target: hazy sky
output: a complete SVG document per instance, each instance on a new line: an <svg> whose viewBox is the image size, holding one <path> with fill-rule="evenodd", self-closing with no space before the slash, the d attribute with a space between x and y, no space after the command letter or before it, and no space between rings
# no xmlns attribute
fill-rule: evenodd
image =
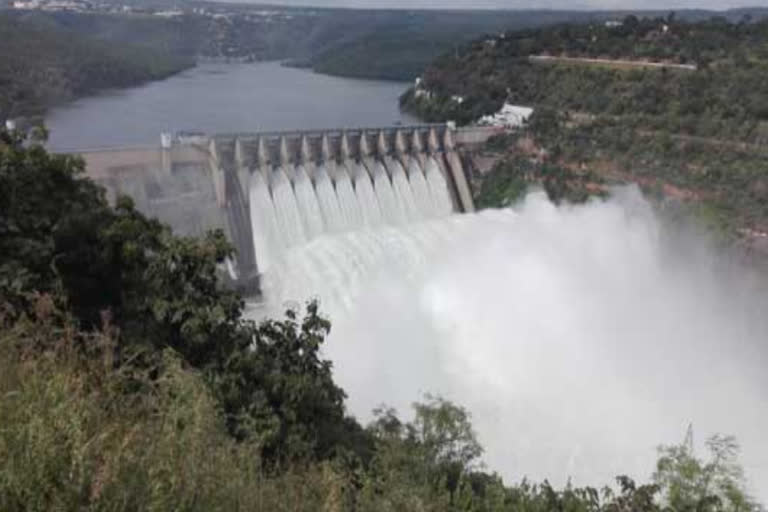
<svg viewBox="0 0 768 512"><path fill-rule="evenodd" d="M268 3L286 5L310 5L328 7L396 8L472 8L531 9L540 8L563 9L676 9L691 8L724 9L747 6L768 6L768 0L538 0L382 0L267 0Z"/></svg>

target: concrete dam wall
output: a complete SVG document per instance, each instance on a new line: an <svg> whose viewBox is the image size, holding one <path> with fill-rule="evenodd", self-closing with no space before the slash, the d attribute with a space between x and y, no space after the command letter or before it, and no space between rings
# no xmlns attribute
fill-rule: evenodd
<svg viewBox="0 0 768 512"><path fill-rule="evenodd" d="M440 125L325 131L229 134L193 137L157 148L116 149L81 153L86 162L88 174L107 189L112 197L119 193L132 196L139 210L168 224L179 234L199 236L209 229L222 228L237 249L236 259L228 264L228 274L238 286L257 293L259 275L269 269L285 250L308 243L323 235L380 226L393 226L474 210L472 197L464 167L457 151L465 138L470 145L491 135L492 130L479 134L476 128L463 131Z"/></svg>

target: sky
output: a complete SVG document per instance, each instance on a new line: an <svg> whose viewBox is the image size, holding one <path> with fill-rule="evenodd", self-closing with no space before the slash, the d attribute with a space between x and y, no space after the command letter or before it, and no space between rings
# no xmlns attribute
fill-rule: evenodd
<svg viewBox="0 0 768 512"><path fill-rule="evenodd" d="M352 0L267 0L269 4L286 5L308 5L326 7L385 8L403 8L407 9L422 8L467 9L472 8L495 9L577 9L581 10L604 9L610 10L621 9L674 9L697 8L720 10L738 7L751 6L768 7L768 0L353 0Z"/></svg>

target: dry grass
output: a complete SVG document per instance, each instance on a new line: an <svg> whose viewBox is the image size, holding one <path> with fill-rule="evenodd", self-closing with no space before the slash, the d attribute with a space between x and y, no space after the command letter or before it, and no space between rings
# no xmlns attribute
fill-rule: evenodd
<svg viewBox="0 0 768 512"><path fill-rule="evenodd" d="M111 337L102 333L82 335L39 317L35 322L23 321L0 332L0 511L100 510L277 511L343 510L345 492L342 479L330 465L318 464L282 471L279 476L267 477L261 470L258 439L238 443L227 435L213 399L200 376L186 369L172 352L163 355L161 378L152 379L111 369ZM82 342L93 346L88 357L74 347ZM141 393L126 391L140 387Z"/></svg>

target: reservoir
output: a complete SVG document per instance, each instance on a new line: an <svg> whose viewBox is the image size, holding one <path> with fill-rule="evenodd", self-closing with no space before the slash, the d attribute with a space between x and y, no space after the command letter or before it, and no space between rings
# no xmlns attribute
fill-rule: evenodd
<svg viewBox="0 0 768 512"><path fill-rule="evenodd" d="M91 149L109 147L159 144L159 134L164 131L197 131L207 133L274 131L301 129L374 127L416 122L415 118L399 111L397 98L408 88L408 83L343 78L317 74L309 70L284 67L278 61L246 64L204 64L164 80L129 89L111 91L76 101L52 110L46 118L46 124L50 131L49 148L56 151Z"/></svg>

